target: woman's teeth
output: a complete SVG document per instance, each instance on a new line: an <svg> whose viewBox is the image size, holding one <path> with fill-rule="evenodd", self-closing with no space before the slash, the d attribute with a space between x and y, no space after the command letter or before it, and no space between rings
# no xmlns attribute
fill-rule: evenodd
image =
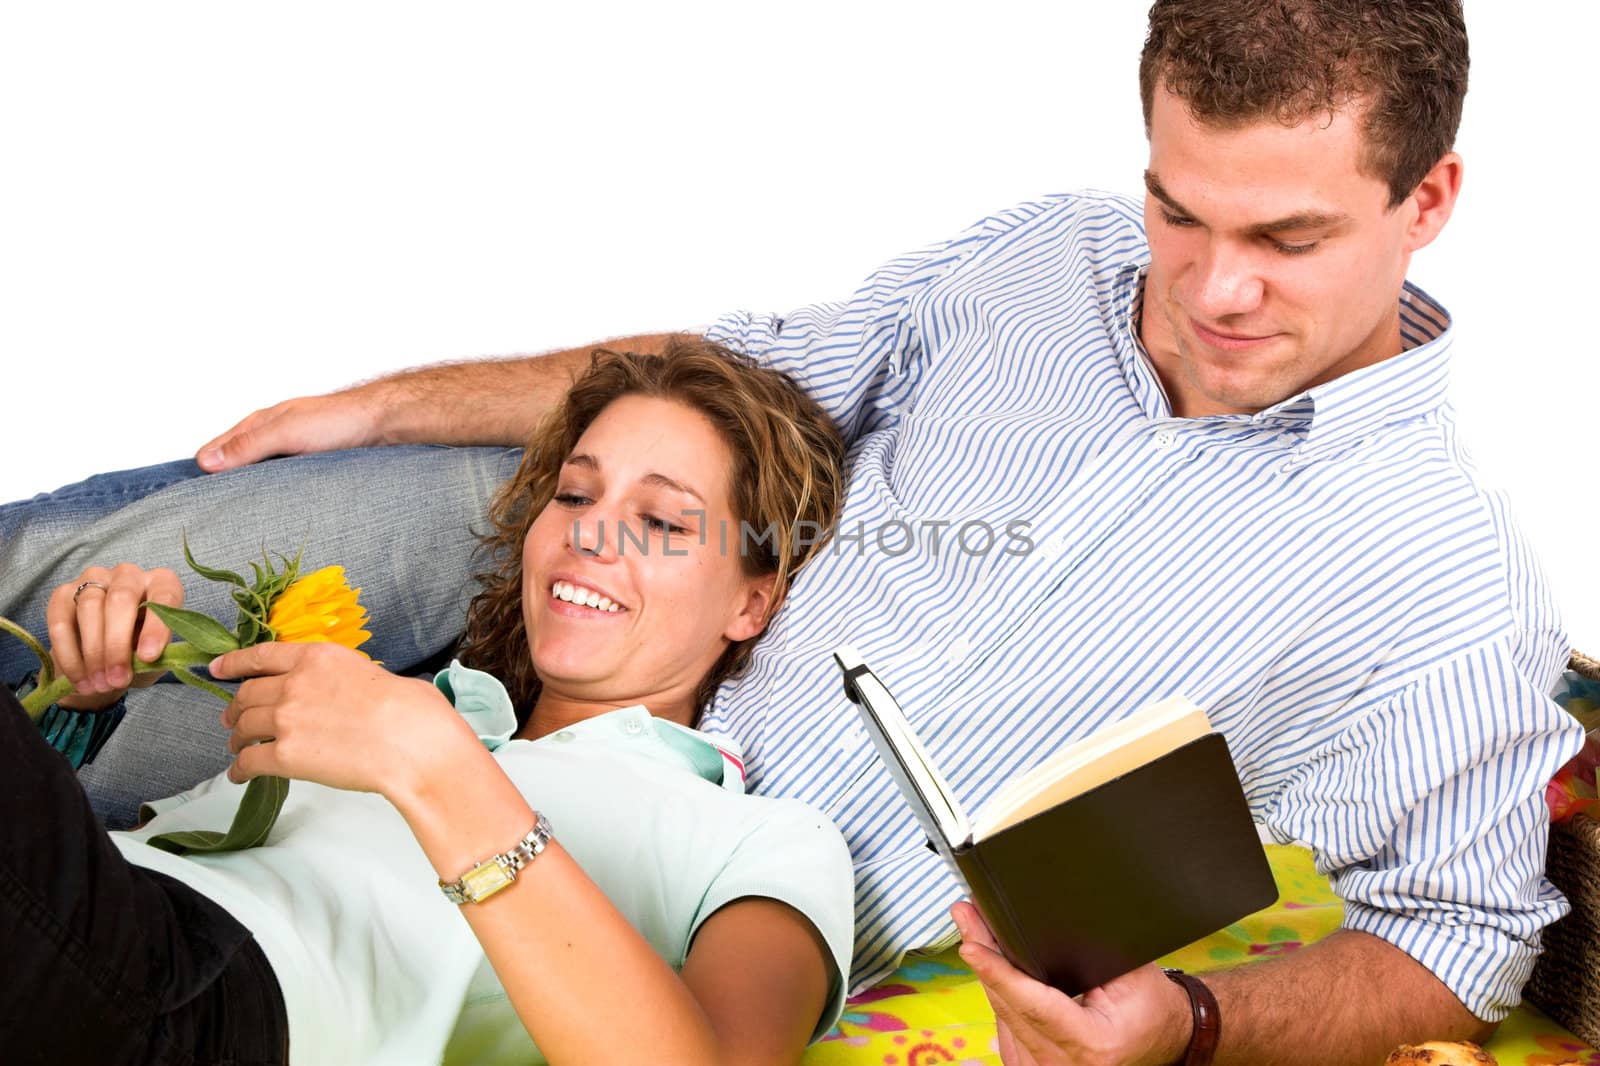
<svg viewBox="0 0 1600 1066"><path fill-rule="evenodd" d="M608 613L615 613L624 609L593 590L558 580L552 587L552 596L567 602L590 607Z"/></svg>

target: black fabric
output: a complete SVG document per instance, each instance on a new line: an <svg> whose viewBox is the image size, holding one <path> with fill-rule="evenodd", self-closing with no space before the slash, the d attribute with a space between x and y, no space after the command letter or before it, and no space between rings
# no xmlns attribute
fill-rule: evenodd
<svg viewBox="0 0 1600 1066"><path fill-rule="evenodd" d="M182 883L127 862L100 825L67 761L47 744L10 691L0 685L0 1048L7 1064L122 1063L227 1064L265 1066L286 1061L287 1024L280 987L249 931L218 905Z"/></svg>

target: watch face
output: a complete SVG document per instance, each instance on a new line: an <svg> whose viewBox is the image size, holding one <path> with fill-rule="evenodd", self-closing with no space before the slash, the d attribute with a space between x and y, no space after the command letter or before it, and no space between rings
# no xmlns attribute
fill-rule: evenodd
<svg viewBox="0 0 1600 1066"><path fill-rule="evenodd" d="M480 901L511 884L513 880L512 875L497 862L491 860L480 865L467 872L461 879L463 893L469 900Z"/></svg>

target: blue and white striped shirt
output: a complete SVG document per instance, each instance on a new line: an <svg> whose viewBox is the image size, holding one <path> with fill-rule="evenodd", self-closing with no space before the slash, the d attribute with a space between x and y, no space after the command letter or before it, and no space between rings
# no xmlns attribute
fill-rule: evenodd
<svg viewBox="0 0 1600 1066"><path fill-rule="evenodd" d="M1346 902L1345 925L1390 940L1432 970L1480 1018L1499 1020L1516 1004L1546 926L1565 908L1542 874L1548 818L1542 788L1578 745L1581 731L1547 696L1569 649L1548 590L1501 499L1477 486L1445 396L1450 331L1447 313L1415 287L1402 293L1403 353L1249 415L1177 419L1137 339L1135 321L1148 254L1138 202L1099 193L1054 197L999 213L952 240L890 261L845 302L814 305L785 316L732 314L707 334L789 373L826 406L853 444L839 540L801 576L744 677L725 685L701 726L743 741L753 790L799 797L832 814L857 862L857 986L888 974L907 950L951 939L947 907L961 890L931 852L845 701L829 651L850 639L887 681L969 812L1015 771L1161 697L1182 693L1206 709L1232 750L1254 815L1276 840L1307 842Z"/></svg>

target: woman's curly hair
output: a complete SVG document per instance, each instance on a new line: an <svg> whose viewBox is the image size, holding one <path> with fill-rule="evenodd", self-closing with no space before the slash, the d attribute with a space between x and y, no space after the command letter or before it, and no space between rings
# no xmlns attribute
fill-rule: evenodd
<svg viewBox="0 0 1600 1066"><path fill-rule="evenodd" d="M464 664L495 674L507 687L521 724L526 722L542 687L533 669L522 606L522 545L533 522L553 498L562 465L584 432L610 403L629 395L669 399L700 413L715 427L734 459L727 493L737 522L762 534L754 538L740 537L740 556L746 576L776 575L764 622L769 620L782 603L795 573L822 549L832 531L842 497L844 445L829 416L786 377L706 340L681 336L670 339L660 357L598 349L559 407L549 414L529 442L517 473L496 492L489 511L491 531L480 538L490 569L476 576L481 588L472 601L458 656ZM757 637L731 644L694 693L697 716L723 681L738 674L747 664Z"/></svg>

